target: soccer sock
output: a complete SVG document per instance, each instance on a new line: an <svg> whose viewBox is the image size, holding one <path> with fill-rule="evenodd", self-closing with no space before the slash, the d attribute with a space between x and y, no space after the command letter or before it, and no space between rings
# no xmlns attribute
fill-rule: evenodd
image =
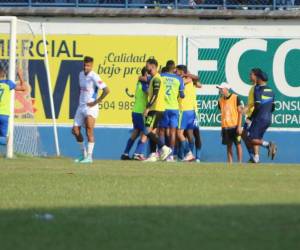
<svg viewBox="0 0 300 250"><path fill-rule="evenodd" d="M92 157L94 147L95 143L93 142L88 142L87 153L88 153L88 157Z"/></svg>
<svg viewBox="0 0 300 250"><path fill-rule="evenodd" d="M262 144L262 146L267 148L268 146L269 148L270 143L267 141L263 141Z"/></svg>
<svg viewBox="0 0 300 250"><path fill-rule="evenodd" d="M78 142L80 149L81 152L84 157L86 157L87 151L86 153L86 148L84 142Z"/></svg>
<svg viewBox="0 0 300 250"><path fill-rule="evenodd" d="M175 149L172 145L171 149L172 151L171 155L174 156L175 154Z"/></svg>
<svg viewBox="0 0 300 250"><path fill-rule="evenodd" d="M157 144L154 142L150 140L149 139L150 153L155 153L157 150Z"/></svg>
<svg viewBox="0 0 300 250"><path fill-rule="evenodd" d="M156 143L159 149L161 149L164 145L157 135L155 135L155 134L151 132L147 135L150 140Z"/></svg>
<svg viewBox="0 0 300 250"><path fill-rule="evenodd" d="M7 137L0 137L0 145L6 145L7 143Z"/></svg>
<svg viewBox="0 0 300 250"><path fill-rule="evenodd" d="M184 157L184 142L179 142L178 151L178 155L179 159L183 159Z"/></svg>
<svg viewBox="0 0 300 250"><path fill-rule="evenodd" d="M193 139L192 142L189 142L189 147L192 152L194 151L194 149L195 143Z"/></svg>
<svg viewBox="0 0 300 250"><path fill-rule="evenodd" d="M247 147L247 146L246 144L247 149L250 159L253 159L254 155L254 151L252 147Z"/></svg>
<svg viewBox="0 0 300 250"><path fill-rule="evenodd" d="M196 159L199 159L200 161L201 155L201 148L196 148Z"/></svg>
<svg viewBox="0 0 300 250"><path fill-rule="evenodd" d="M146 143L143 143L140 139L139 141L135 151L135 154L142 154L143 155L145 151L145 149Z"/></svg>
<svg viewBox="0 0 300 250"><path fill-rule="evenodd" d="M135 141L136 140L132 140L130 137L127 142L126 147L124 153L125 154L129 154L130 150L132 147Z"/></svg>
<svg viewBox="0 0 300 250"><path fill-rule="evenodd" d="M188 141L185 141L184 144L184 156L186 156L190 151L191 153L190 147Z"/></svg>
<svg viewBox="0 0 300 250"><path fill-rule="evenodd" d="M164 146L166 143L166 137L164 136L160 136L159 139Z"/></svg>
<svg viewBox="0 0 300 250"><path fill-rule="evenodd" d="M253 159L255 163L258 163L259 161L259 155L257 154L258 155L254 155Z"/></svg>

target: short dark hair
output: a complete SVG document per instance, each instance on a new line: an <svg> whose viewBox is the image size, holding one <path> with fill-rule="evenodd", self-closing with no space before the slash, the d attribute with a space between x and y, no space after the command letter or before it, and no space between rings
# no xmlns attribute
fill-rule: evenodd
<svg viewBox="0 0 300 250"><path fill-rule="evenodd" d="M177 64L176 69L181 70L185 73L187 73L187 69L186 65L178 65Z"/></svg>
<svg viewBox="0 0 300 250"><path fill-rule="evenodd" d="M258 79L263 80L263 76L264 72L259 68L253 68L251 71Z"/></svg>
<svg viewBox="0 0 300 250"><path fill-rule="evenodd" d="M168 67L164 66L166 67L164 67L161 69L161 73L165 73L168 72Z"/></svg>
<svg viewBox="0 0 300 250"><path fill-rule="evenodd" d="M145 76L147 72L147 71L146 67L143 67L141 71L142 76Z"/></svg>
<svg viewBox="0 0 300 250"><path fill-rule="evenodd" d="M91 63L95 60L93 58L89 56L85 56L83 60L85 64L86 63Z"/></svg>
<svg viewBox="0 0 300 250"><path fill-rule="evenodd" d="M168 60L166 64L167 69L168 68L175 67L175 62L172 60Z"/></svg>
<svg viewBox="0 0 300 250"><path fill-rule="evenodd" d="M145 62L152 65L156 65L154 66L158 67L158 63L156 59L154 58L150 58Z"/></svg>

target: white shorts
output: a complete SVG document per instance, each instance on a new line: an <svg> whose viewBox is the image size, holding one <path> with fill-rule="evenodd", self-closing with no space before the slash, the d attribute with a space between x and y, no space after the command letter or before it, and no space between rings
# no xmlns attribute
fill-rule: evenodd
<svg viewBox="0 0 300 250"><path fill-rule="evenodd" d="M86 107L88 106L82 107L79 106L76 111L76 113L74 119L74 126L79 126L79 127L83 126L84 128L85 124L85 120L87 116L91 116L96 119L98 119L97 118L99 114L99 108L97 104L96 106L92 107Z"/></svg>

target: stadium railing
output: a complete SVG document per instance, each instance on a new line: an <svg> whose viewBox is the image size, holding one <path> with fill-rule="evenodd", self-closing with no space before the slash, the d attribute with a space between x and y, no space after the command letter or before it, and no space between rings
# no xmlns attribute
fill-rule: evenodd
<svg viewBox="0 0 300 250"><path fill-rule="evenodd" d="M91 7L114 8L151 8L184 9L225 9L254 10L281 10L300 9L300 0L0 0L0 6L3 7L52 7Z"/></svg>

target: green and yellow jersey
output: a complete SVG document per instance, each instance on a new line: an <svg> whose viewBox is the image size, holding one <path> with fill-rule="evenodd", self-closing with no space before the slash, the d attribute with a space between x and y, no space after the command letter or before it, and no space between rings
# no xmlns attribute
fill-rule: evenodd
<svg viewBox="0 0 300 250"><path fill-rule="evenodd" d="M148 98L148 105L151 104L150 109L152 111L165 111L165 86L163 83L163 81L159 73L156 73L152 78L149 85ZM158 91L156 99L153 99L154 94L157 90Z"/></svg>
<svg viewBox="0 0 300 250"><path fill-rule="evenodd" d="M175 74L169 73L164 73L160 75L162 76L163 82L165 86L165 96L166 110L178 110L179 108L178 100L179 94L179 93L184 91L184 84L183 79L179 76Z"/></svg>
<svg viewBox="0 0 300 250"><path fill-rule="evenodd" d="M0 80L0 115L5 115L9 116L10 114L10 108L11 90L16 88L16 84L9 80Z"/></svg>
<svg viewBox="0 0 300 250"><path fill-rule="evenodd" d="M148 99L148 96L145 90L147 89L143 88L143 84L147 84L145 83L140 82L142 81L138 81L136 85L135 96L135 100L132 113L133 112L136 113L144 114L142 113L145 111Z"/></svg>

